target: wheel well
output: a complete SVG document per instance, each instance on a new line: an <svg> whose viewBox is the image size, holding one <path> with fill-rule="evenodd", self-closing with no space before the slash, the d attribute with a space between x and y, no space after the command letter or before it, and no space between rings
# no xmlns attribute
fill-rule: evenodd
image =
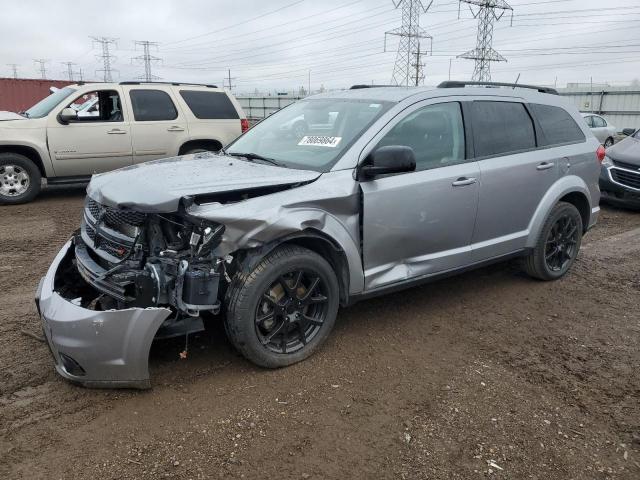
<svg viewBox="0 0 640 480"><path fill-rule="evenodd" d="M47 177L42 160L40 156L37 151L33 148L25 146L17 145L0 145L0 153L14 153L22 155L26 157L34 163L38 168L42 177L45 178Z"/></svg>
<svg viewBox="0 0 640 480"><path fill-rule="evenodd" d="M340 291L340 302L344 305L347 303L349 295L349 272L348 263L344 251L337 246L334 242L320 234L310 234L302 236L288 239L280 244L292 244L306 248L317 253L329 262L335 273L338 279Z"/></svg>
<svg viewBox="0 0 640 480"><path fill-rule="evenodd" d="M571 204L575 206L578 210L581 216L583 225L583 229L586 233L591 213L591 209L590 204L586 196L579 192L571 192L560 199L560 201L566 202Z"/></svg>
<svg viewBox="0 0 640 480"><path fill-rule="evenodd" d="M213 151L217 151L221 149L222 145L220 141L214 140L192 140L183 144L180 148L178 154L181 155L185 154L188 151L195 148L200 148L209 150Z"/></svg>

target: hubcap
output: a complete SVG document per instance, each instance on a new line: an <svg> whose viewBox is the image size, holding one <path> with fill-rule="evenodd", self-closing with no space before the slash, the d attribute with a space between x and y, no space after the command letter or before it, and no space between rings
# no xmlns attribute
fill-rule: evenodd
<svg viewBox="0 0 640 480"><path fill-rule="evenodd" d="M566 269L577 254L577 245L579 232L576 219L569 215L565 215L558 219L551 229L547 238L545 252L545 257L546 263L549 269L555 272L562 271Z"/></svg>
<svg viewBox="0 0 640 480"><path fill-rule="evenodd" d="M26 192L30 184L30 178L27 172L22 167L14 165L2 165L0 168L0 194L4 196L10 196L8 197L18 196Z"/></svg>
<svg viewBox="0 0 640 480"><path fill-rule="evenodd" d="M264 293L261 300L258 304L255 316L256 332L259 340L264 347L276 353L290 354L300 350L316 336L323 326L327 314L328 300L324 283L316 273L305 269L292 271L279 277Z"/></svg>

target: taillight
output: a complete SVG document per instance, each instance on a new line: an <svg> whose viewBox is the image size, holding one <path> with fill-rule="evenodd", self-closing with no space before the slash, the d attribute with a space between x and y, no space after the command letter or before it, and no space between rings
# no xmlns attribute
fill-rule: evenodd
<svg viewBox="0 0 640 480"><path fill-rule="evenodd" d="M596 151L596 156L599 162L602 163L606 155L606 151L604 147L601 144Z"/></svg>
<svg viewBox="0 0 640 480"><path fill-rule="evenodd" d="M242 133L246 132L249 128L249 122L246 118L240 120L241 126L241 131Z"/></svg>

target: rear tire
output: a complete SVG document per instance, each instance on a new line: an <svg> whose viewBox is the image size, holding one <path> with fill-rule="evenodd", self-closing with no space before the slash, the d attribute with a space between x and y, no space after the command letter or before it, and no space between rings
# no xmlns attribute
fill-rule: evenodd
<svg viewBox="0 0 640 480"><path fill-rule="evenodd" d="M531 252L523 261L523 267L527 274L534 278L545 281L556 280L564 276L574 263L580 248L583 231L583 224L581 215L574 205L564 202L559 202L550 212L541 230L535 246Z"/></svg>
<svg viewBox="0 0 640 480"><path fill-rule="evenodd" d="M330 264L315 252L293 245L282 245L271 252L249 273L238 273L234 278L227 292L225 325L228 337L240 353L253 363L266 368L277 368L287 366L305 359L317 350L327 338L334 325L339 305L339 288L337 278Z"/></svg>
<svg viewBox="0 0 640 480"><path fill-rule="evenodd" d="M41 189L41 175L39 170L35 164L28 158L19 154L9 152L5 153L0 153L0 204L19 204L29 202L35 198Z"/></svg>

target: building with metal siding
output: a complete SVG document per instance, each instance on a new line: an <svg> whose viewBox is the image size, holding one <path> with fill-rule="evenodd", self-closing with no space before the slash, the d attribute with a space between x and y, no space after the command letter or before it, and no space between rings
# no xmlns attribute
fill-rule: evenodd
<svg viewBox="0 0 640 480"><path fill-rule="evenodd" d="M0 78L0 111L8 111L17 112L28 109L36 103L50 94L50 87L61 88L75 82L59 80L25 79Z"/></svg>
<svg viewBox="0 0 640 480"><path fill-rule="evenodd" d="M566 97L574 103L581 112L599 114L603 116L620 131L624 128L640 128L640 89L637 87L595 87L592 89L588 87L558 89L559 94Z"/></svg>

